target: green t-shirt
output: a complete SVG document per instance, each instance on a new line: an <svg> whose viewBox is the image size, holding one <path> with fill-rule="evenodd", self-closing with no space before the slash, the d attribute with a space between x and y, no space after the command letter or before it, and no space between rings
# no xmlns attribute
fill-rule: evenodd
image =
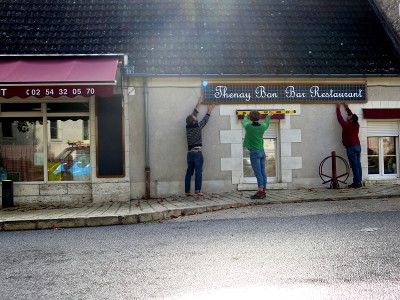
<svg viewBox="0 0 400 300"><path fill-rule="evenodd" d="M270 121L271 117L270 115L267 116L264 122L265 123L260 124L257 122L252 122L254 123L249 122L247 114L243 119L242 124L246 132L243 144L243 147L247 148L249 150L264 150L264 144L263 135L269 126Z"/></svg>

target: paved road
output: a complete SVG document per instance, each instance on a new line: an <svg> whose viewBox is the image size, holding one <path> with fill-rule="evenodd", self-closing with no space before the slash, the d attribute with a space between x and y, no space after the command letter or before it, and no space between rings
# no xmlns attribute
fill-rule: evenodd
<svg viewBox="0 0 400 300"><path fill-rule="evenodd" d="M369 212L400 211L400 198L382 198L380 199L366 199L356 200L336 201L316 202L290 203L279 205L274 204L255 206L250 206L210 212L200 214L190 215L176 219L172 219L171 222L178 222L197 221L204 220L240 218L257 217L273 217L319 215L326 214Z"/></svg>
<svg viewBox="0 0 400 300"><path fill-rule="evenodd" d="M200 215L188 216L166 221L122 226L92 227L55 230L0 232L1 299L184 299L322 299L400 299L400 238L398 231L400 224L400 212L394 199L380 200L345 201L351 209L344 210L334 202L327 202L258 206L240 208Z"/></svg>

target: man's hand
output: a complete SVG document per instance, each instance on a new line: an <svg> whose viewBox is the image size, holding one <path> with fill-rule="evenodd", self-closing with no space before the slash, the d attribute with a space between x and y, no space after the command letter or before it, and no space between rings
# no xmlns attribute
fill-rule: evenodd
<svg viewBox="0 0 400 300"><path fill-rule="evenodd" d="M340 109L340 103L336 103L336 107Z"/></svg>
<svg viewBox="0 0 400 300"><path fill-rule="evenodd" d="M347 103L343 103L344 107L347 109L349 107Z"/></svg>
<svg viewBox="0 0 400 300"><path fill-rule="evenodd" d="M214 109L215 105L216 104L208 104L208 113L210 114L213 109Z"/></svg>

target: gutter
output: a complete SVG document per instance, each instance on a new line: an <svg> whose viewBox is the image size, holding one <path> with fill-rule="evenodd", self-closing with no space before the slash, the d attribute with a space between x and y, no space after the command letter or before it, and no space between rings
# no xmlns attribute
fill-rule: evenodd
<svg viewBox="0 0 400 300"><path fill-rule="evenodd" d="M149 119L148 98L148 93L149 95L148 86L148 82L146 77L145 76L143 83L144 103L145 125L145 199L150 199L150 177L151 173L150 164L150 159L149 128Z"/></svg>
<svg viewBox="0 0 400 300"><path fill-rule="evenodd" d="M400 76L400 73L390 74L330 74L270 74L266 73L258 74L209 74L205 73L197 74L168 74L146 73L133 73L131 74L125 74L126 77L139 77L143 78L154 77L208 77L206 78L215 77L348 77L393 77Z"/></svg>

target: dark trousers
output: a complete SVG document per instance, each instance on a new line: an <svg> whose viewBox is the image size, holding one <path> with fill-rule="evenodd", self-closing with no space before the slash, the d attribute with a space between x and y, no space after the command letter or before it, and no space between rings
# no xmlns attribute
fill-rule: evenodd
<svg viewBox="0 0 400 300"><path fill-rule="evenodd" d="M195 191L196 193L201 192L202 182L203 158L202 152L201 151L195 152L190 152L190 150L187 154L187 165L188 165L185 178L185 193L190 193L191 178L194 173L195 173Z"/></svg>
<svg viewBox="0 0 400 300"><path fill-rule="evenodd" d="M361 146L357 145L353 146L346 147L347 154L349 161L350 166L353 172L353 183L357 184L361 184L362 180L362 168L360 160L361 154Z"/></svg>

